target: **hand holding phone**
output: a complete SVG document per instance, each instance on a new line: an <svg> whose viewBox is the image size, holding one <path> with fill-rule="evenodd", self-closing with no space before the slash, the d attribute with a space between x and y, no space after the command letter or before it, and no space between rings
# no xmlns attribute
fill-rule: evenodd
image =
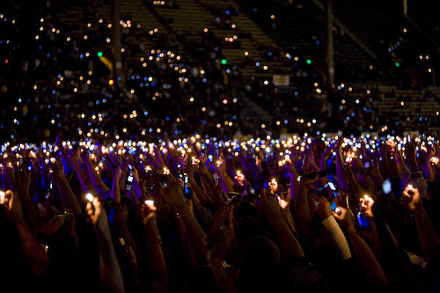
<svg viewBox="0 0 440 293"><path fill-rule="evenodd" d="M312 198L315 204L317 214L321 217L322 220L324 220L331 216L332 216L332 207L330 201L329 201L323 196L318 193L313 193ZM334 209L336 209L336 205L334 205Z"/></svg>
<svg viewBox="0 0 440 293"><path fill-rule="evenodd" d="M55 215L55 220L59 220L61 226L65 225L69 221L72 216L72 213L68 212L69 211L64 211L63 213Z"/></svg>

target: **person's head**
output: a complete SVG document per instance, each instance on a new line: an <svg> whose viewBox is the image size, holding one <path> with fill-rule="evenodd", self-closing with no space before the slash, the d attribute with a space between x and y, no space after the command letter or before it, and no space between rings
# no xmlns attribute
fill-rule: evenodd
<svg viewBox="0 0 440 293"><path fill-rule="evenodd" d="M246 216L239 218L237 221L237 238L240 243L241 243L245 242L247 238L252 237L254 237L262 235L262 228L260 222L255 219L255 218L247 216Z"/></svg>
<svg viewBox="0 0 440 293"><path fill-rule="evenodd" d="M242 277L247 278L254 276L260 276L271 275L279 266L281 257L279 248L271 239L265 236L255 236L253 237L248 237L246 242L242 248L242 254L239 261L240 272Z"/></svg>
<svg viewBox="0 0 440 293"><path fill-rule="evenodd" d="M234 206L233 213L235 219L238 220L243 217L249 217L254 219L258 222L260 219L260 215L258 210L254 204L247 200L243 200L243 198Z"/></svg>
<svg viewBox="0 0 440 293"><path fill-rule="evenodd" d="M277 286L279 292L290 292L313 293L325 293L330 291L328 284L324 276L312 269L304 266L297 266L281 273L278 279Z"/></svg>

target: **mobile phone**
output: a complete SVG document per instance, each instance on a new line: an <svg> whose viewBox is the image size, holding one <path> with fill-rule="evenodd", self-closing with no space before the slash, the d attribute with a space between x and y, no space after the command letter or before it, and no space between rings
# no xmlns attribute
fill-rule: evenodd
<svg viewBox="0 0 440 293"><path fill-rule="evenodd" d="M126 190L129 191L130 191L132 186L133 180L134 179L133 176L133 167L130 165L128 165L129 171L127 175L125 184L126 186Z"/></svg>
<svg viewBox="0 0 440 293"><path fill-rule="evenodd" d="M188 181L188 176L185 176L184 179L184 193L185 197L190 198L191 198L191 196L193 192L192 188L190 186L189 188Z"/></svg>
<svg viewBox="0 0 440 293"><path fill-rule="evenodd" d="M248 194L249 194L253 196L257 195L256 194L256 190L253 186L249 185L248 184L247 190Z"/></svg>
<svg viewBox="0 0 440 293"><path fill-rule="evenodd" d="M235 194L237 195L234 195L230 198L229 199L227 203L229 205L234 205L238 203L238 201L239 203L241 199L241 195L239 194Z"/></svg>
<svg viewBox="0 0 440 293"><path fill-rule="evenodd" d="M158 181L165 187L167 187L167 179L166 177L167 175L163 173L164 172L158 170L156 174L157 174Z"/></svg>
<svg viewBox="0 0 440 293"><path fill-rule="evenodd" d="M334 210L335 212L335 210L337 207L336 201L335 203L334 201L330 203L332 204L330 205L332 213Z"/></svg>
<svg viewBox="0 0 440 293"><path fill-rule="evenodd" d="M49 198L49 197L53 190L53 183L51 180L49 183L49 186L46 192L46 196L45 197L46 199Z"/></svg>
<svg viewBox="0 0 440 293"><path fill-rule="evenodd" d="M358 213L357 216L358 221L360 226L364 228L368 228L370 227L370 223L369 220L368 220L361 216L363 215L360 213Z"/></svg>
<svg viewBox="0 0 440 293"><path fill-rule="evenodd" d="M327 184L330 188L331 190L336 191L336 186L332 183L334 182L329 181Z"/></svg>
<svg viewBox="0 0 440 293"><path fill-rule="evenodd" d="M117 211L119 209L119 205L110 197L108 197L105 201L108 205L109 206L115 211Z"/></svg>
<svg viewBox="0 0 440 293"><path fill-rule="evenodd" d="M217 173L214 173L213 176L214 182L216 187L219 183L219 178Z"/></svg>
<svg viewBox="0 0 440 293"><path fill-rule="evenodd" d="M73 215L70 212L66 211L63 212L63 213L55 215L55 219L59 220L61 224L61 226L67 223L70 218Z"/></svg>
<svg viewBox="0 0 440 293"><path fill-rule="evenodd" d="M130 253L129 244L128 246L124 238L123 237L119 237L119 242L124 250L125 252L129 254Z"/></svg>
<svg viewBox="0 0 440 293"><path fill-rule="evenodd" d="M387 179L387 181L386 179L382 186L383 190L386 193L384 194L389 194L391 192L392 188L391 182Z"/></svg>
<svg viewBox="0 0 440 293"><path fill-rule="evenodd" d="M18 169L21 173L23 165L23 158L21 155L18 160L18 164L17 162L18 166Z"/></svg>

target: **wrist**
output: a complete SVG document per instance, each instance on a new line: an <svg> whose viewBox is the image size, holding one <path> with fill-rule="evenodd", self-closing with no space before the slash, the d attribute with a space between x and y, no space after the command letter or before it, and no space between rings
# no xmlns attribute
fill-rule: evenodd
<svg viewBox="0 0 440 293"><path fill-rule="evenodd" d="M421 215L425 213L426 212L423 206L423 204L420 200L420 202L415 204L415 209L414 207L413 213L416 217L416 215Z"/></svg>
<svg viewBox="0 0 440 293"><path fill-rule="evenodd" d="M75 159L71 160L71 163L72 167L79 167L79 159Z"/></svg>
<svg viewBox="0 0 440 293"><path fill-rule="evenodd" d="M19 230L29 230L29 228L26 223L24 219L25 218L17 218L12 220L16 229Z"/></svg>
<svg viewBox="0 0 440 293"><path fill-rule="evenodd" d="M356 231L354 227L352 226L348 227L345 227L345 229L347 233L347 234L351 235L352 234L356 234Z"/></svg>
<svg viewBox="0 0 440 293"><path fill-rule="evenodd" d="M155 230L157 226L156 223L156 216L154 216L152 217L145 222L144 226L147 231L154 230Z"/></svg>
<svg viewBox="0 0 440 293"><path fill-rule="evenodd" d="M322 221L322 224L326 230L329 230L336 225L337 225L336 219L332 216L331 215L327 217Z"/></svg>
<svg viewBox="0 0 440 293"><path fill-rule="evenodd" d="M413 179L418 178L423 176L422 171L414 171L416 172L412 172L410 176L410 179Z"/></svg>

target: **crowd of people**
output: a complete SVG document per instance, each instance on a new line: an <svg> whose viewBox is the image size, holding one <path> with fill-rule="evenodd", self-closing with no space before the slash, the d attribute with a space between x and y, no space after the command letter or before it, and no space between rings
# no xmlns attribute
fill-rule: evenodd
<svg viewBox="0 0 440 293"><path fill-rule="evenodd" d="M84 291L127 292L342 292L378 290L382 292L437 292L439 287L440 221L437 211L439 203L440 154L439 143L431 137L308 137L291 137L284 140L272 138L222 141L197 135L181 140L170 140L165 136L153 143L128 141L110 142L58 140L41 144L3 145L1 161L2 189L0 193L0 225L3 236L0 246L3 252L0 277L3 293L30 290L34 292Z"/></svg>

